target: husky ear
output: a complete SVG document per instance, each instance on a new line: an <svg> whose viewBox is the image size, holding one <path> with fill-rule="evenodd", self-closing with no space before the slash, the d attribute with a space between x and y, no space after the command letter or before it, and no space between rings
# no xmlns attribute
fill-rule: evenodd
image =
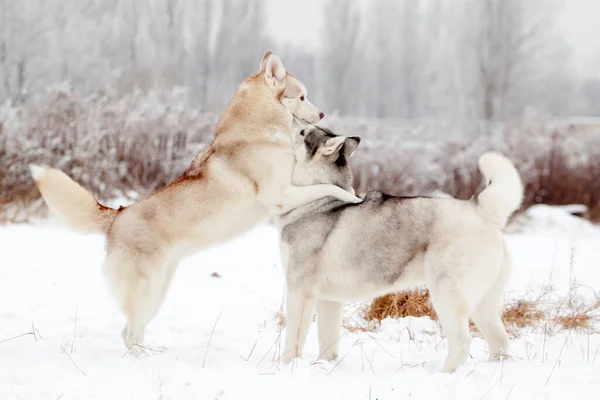
<svg viewBox="0 0 600 400"><path fill-rule="evenodd" d="M338 152L344 143L346 136L337 136L327 140L324 145L319 148L319 151L322 155L327 156Z"/></svg>
<svg viewBox="0 0 600 400"><path fill-rule="evenodd" d="M278 86L279 82L284 79L286 75L286 71L279 57L274 54L270 54L267 58L265 65L265 69L264 73L266 82L269 86L274 87Z"/></svg>
<svg viewBox="0 0 600 400"><path fill-rule="evenodd" d="M264 54L261 60L259 68L259 73L265 73L263 72L267 69L266 68L267 61L272 52L269 48Z"/></svg>
<svg viewBox="0 0 600 400"><path fill-rule="evenodd" d="M356 136L354 137L349 137L345 139L344 144L344 154L346 158L348 158L352 156L356 150L361 141L360 137Z"/></svg>

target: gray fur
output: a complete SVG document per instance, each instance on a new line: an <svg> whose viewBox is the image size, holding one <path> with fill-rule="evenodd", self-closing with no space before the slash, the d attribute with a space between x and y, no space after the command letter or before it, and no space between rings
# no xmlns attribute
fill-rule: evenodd
<svg viewBox="0 0 600 400"><path fill-rule="evenodd" d="M426 250L435 218L435 200L422 197L395 197L376 191L368 191L360 204L349 204L329 197L298 208L279 218L282 242L290 245L294 261L288 271L288 284L301 285L302 277L317 275L315 268L316 260L323 254L329 252L333 238L338 246L341 240L346 250L342 256L352 276L362 282L390 286L394 285L403 274L405 266ZM315 128L304 135L305 162L297 164L292 183L312 184L305 181L298 175L307 167L319 174L309 174L313 182L334 184L345 189L351 188L352 174L346 159L346 142L337 153L319 160L317 151L327 140L337 136L324 128Z"/></svg>
<svg viewBox="0 0 600 400"><path fill-rule="evenodd" d="M429 199L421 198L401 198L388 196L376 191L369 191L361 204L346 204L330 198L316 202L303 208L302 216L296 220L285 225L282 230L282 240L293 246L294 260L299 261L293 263L295 269L312 268L312 263L307 262L307 257L316 257L328 251L332 236L337 240L341 239L345 242L346 253L343 257L348 268L354 270L352 275L364 282L371 282L377 285L393 285L401 276L406 265L420 253L426 250L431 229L435 219L434 203ZM289 270L288 283L294 282L295 270Z"/></svg>
<svg viewBox="0 0 600 400"><path fill-rule="evenodd" d="M295 356L300 356L314 308L317 308L321 357L328 360L337 358L341 305L346 301L366 299L418 285L428 285L432 301L449 341L449 354L442 371L452 372L467 359L470 339L468 323L470 316L483 332L490 346L490 353L495 356L507 349L508 339L500 318L503 289L507 282L510 264L501 230L508 214L517 208L522 194L522 187L514 166L501 155L485 153L480 160L480 168L484 175L497 176L501 183L480 193L480 202L424 197L395 197L376 191L367 192L360 204L349 204L328 196L306 204L276 218L281 234L282 258L287 280L287 329L283 361L288 362ZM329 131L317 127L301 132L296 143L296 164L291 182L298 186L327 183L352 191L352 175L347 159L354 151L361 140L336 136Z"/></svg>

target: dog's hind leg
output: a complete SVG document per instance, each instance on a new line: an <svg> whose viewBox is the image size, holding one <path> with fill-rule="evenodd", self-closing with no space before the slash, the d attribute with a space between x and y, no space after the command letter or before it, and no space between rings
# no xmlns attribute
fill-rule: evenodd
<svg viewBox="0 0 600 400"><path fill-rule="evenodd" d="M442 368L441 372L453 372L461 365L465 362L469 354L469 350L472 338L469 329L469 317L470 311L467 303L459 291L454 288L451 282L447 281L430 288L432 302L448 341L448 356Z"/></svg>
<svg viewBox="0 0 600 400"><path fill-rule="evenodd" d="M325 300L318 300L317 305L317 321L319 344L320 358L328 361L336 359L339 353L339 344L342 316L342 304L338 302L334 302Z"/></svg>
<svg viewBox="0 0 600 400"><path fill-rule="evenodd" d="M123 311L127 318L127 322L122 331L122 335L125 345L131 354L138 355L145 352L144 342L145 330L150 321L155 317L163 301L175 271L175 265L163 265L154 259L150 268L136 268L134 263L125 263L118 265L123 273L116 277L113 271L113 284L117 290L117 297ZM136 258L135 263L143 262L144 265L150 265L151 260Z"/></svg>
<svg viewBox="0 0 600 400"><path fill-rule="evenodd" d="M490 355L490 359L494 360L505 353L508 349L509 339L501 319L502 307L502 294L490 293L484 297L472 314L472 319L484 336L488 344Z"/></svg>
<svg viewBox="0 0 600 400"><path fill-rule="evenodd" d="M502 316L504 290L507 283L510 270L510 259L506 258L500 276L491 288L478 303L471 317L484 336L488 344L490 355L490 359L494 360L508 351L509 339L502 321L501 314Z"/></svg>
<svg viewBox="0 0 600 400"><path fill-rule="evenodd" d="M307 295L305 292L288 288L286 304L286 330L284 350L280 360L284 363L288 363L296 357L301 357L304 345L311 322L316 303L316 298L312 295Z"/></svg>

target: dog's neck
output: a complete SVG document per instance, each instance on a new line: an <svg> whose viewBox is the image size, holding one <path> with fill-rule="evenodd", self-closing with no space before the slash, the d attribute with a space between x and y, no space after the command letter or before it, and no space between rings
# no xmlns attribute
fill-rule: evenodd
<svg viewBox="0 0 600 400"><path fill-rule="evenodd" d="M284 214L281 214L274 217L274 222L280 231L284 229L288 225L300 219L313 213L325 212L334 208L350 204L331 196L327 196L298 207Z"/></svg>
<svg viewBox="0 0 600 400"><path fill-rule="evenodd" d="M272 140L279 142L278 133L285 133L292 139L294 117L269 91L264 85L251 82L257 77L251 77L242 83L219 118L215 132L215 142L239 141L240 137L238 132L243 131L245 137L249 140L257 140L258 136L267 141ZM234 138L229 138L229 132L235 132Z"/></svg>

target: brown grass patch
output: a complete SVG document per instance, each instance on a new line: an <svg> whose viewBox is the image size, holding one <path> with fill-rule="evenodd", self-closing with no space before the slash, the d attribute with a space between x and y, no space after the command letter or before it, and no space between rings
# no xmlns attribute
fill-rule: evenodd
<svg viewBox="0 0 600 400"><path fill-rule="evenodd" d="M590 305L584 300L574 295L570 295L566 300L566 309L562 311L562 307L559 307L557 315L555 315L554 320L555 324L560 326L562 329L587 330L593 327L594 322L598 320L600 307L600 299L596 299L594 303Z"/></svg>
<svg viewBox="0 0 600 400"><path fill-rule="evenodd" d="M418 289L416 290L390 294L376 298L364 311L363 318L367 321L371 321L376 320L380 321L388 317L398 318L411 316L416 317L422 317L426 316L437 321L437 316L430 301L429 289Z"/></svg>
<svg viewBox="0 0 600 400"><path fill-rule="evenodd" d="M600 297L590 304L589 299L577 295L577 288L575 285L566 297L550 299L550 295L555 290L551 287L546 287L537 298L529 299L514 299L506 304L502 314L503 323L508 334L515 338L519 337L522 328L530 328L548 333L558 330L577 330L596 331L595 323L600 321ZM382 321L387 318L428 317L435 321L439 320L430 300L430 293L428 289L423 288L397 293L393 293L375 298L372 302L366 305L360 302L348 304L345 308L345 316L342 325L348 332L375 332L380 326ZM274 314L276 325L281 329L285 328L286 323L283 307ZM472 334L482 337L481 333L473 321L469 321Z"/></svg>
<svg viewBox="0 0 600 400"><path fill-rule="evenodd" d="M600 298L592 303L575 295L576 291L571 289L571 292L559 302L548 300L549 291L534 299L516 299L506 304L502 315L502 319L506 330L512 336L517 336L520 329L529 327L540 328L550 323L555 328L566 330L575 329L593 329L600 316ZM345 324L346 329L354 331L375 330L385 318L428 317L437 321L437 316L430 300L429 290L425 289L416 290L390 294L376 298L368 305L362 308L360 314L364 323L354 320L349 324ZM480 333L474 323L470 320L470 327L473 333Z"/></svg>
<svg viewBox="0 0 600 400"><path fill-rule="evenodd" d="M589 327L592 317L588 314L571 314L573 315L557 316L555 319L556 322L561 325L563 329L568 329L566 330L575 329L584 329Z"/></svg>
<svg viewBox="0 0 600 400"><path fill-rule="evenodd" d="M285 316L282 311L278 311L275 315L276 321L277 326L283 329L286 325L286 321Z"/></svg>
<svg viewBox="0 0 600 400"><path fill-rule="evenodd" d="M508 304L505 308L502 317L504 324L507 328L511 326L518 328L522 328L535 325L536 323L545 319L545 312L539 309L540 305L540 300L531 301L533 300L517 300L516 302Z"/></svg>

